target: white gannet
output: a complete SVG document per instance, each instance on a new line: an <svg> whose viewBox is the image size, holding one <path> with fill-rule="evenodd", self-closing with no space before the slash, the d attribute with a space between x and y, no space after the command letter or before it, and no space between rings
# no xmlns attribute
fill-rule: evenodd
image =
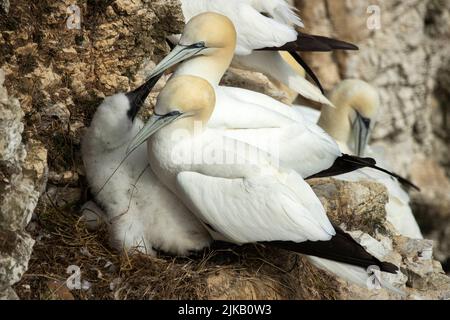
<svg viewBox="0 0 450 320"><path fill-rule="evenodd" d="M324 106L321 113L303 108L301 110L310 114L316 114L318 124L337 141L342 152L362 156L369 156L374 158L386 168L386 164L374 150L367 146L371 130L374 125L376 116L379 110L379 96L375 88L363 81L350 79L344 81L336 87L331 96L331 100L337 108L331 108ZM393 225L400 234L411 238L422 239L423 236L411 209L409 196L396 179L373 170L362 169L358 171L335 177L337 179L352 181L371 180L382 184L388 189L389 201L386 205L387 220Z"/></svg>
<svg viewBox="0 0 450 320"><path fill-rule="evenodd" d="M329 104L329 100L323 95L323 89L314 73L302 59L297 51L317 51L321 52L336 50L357 50L357 47L349 43L325 37L310 35L296 31L295 27L303 27L303 23L296 13L296 9L283 0L180 0L186 23L199 14L207 12L215 12L228 17L234 24L237 31L237 42L233 66L263 73L273 80L283 83L296 92L308 99L325 104ZM298 75L278 52L283 50L288 51L307 72L321 89L316 88L304 78ZM178 40L179 36L174 36L170 38L175 44Z"/></svg>
<svg viewBox="0 0 450 320"><path fill-rule="evenodd" d="M90 201L82 208L88 227L95 228L98 220L103 220L107 223L112 246L119 250L127 250L135 249L148 254L155 254L154 249L177 255L185 255L192 251L197 251L209 245L211 240L207 232L188 210L156 177L148 165L146 146L141 146L123 163L107 184L104 183L116 168L118 163L124 158L128 144L144 124L135 116L157 79L154 79L130 93L124 94L120 93L105 99L98 108L89 127L82 140L82 155L90 188L103 212Z"/></svg>
<svg viewBox="0 0 450 320"><path fill-rule="evenodd" d="M155 68L150 76L150 80L174 65L183 62L177 68L173 76L188 75L197 76L207 80L215 88L216 96L216 108L207 126L214 128L238 129L227 133L233 138L252 145L276 156L284 166L295 170L304 178L323 177L345 173L364 167L369 167L380 170L373 159L365 159L343 155L335 141L318 126L304 120L300 113L284 104L263 94L239 88L219 86L219 82L230 64L234 54L237 36L234 26L231 20L220 14L209 12L193 17L186 26L178 44ZM149 132L141 132L131 144L129 150L133 150L137 146L147 140ZM274 136L279 138L275 151L267 141L273 141Z"/></svg>
<svg viewBox="0 0 450 320"><path fill-rule="evenodd" d="M382 271L396 273L397 267L389 263L382 262L368 253L350 236L330 222L321 203L309 185L294 170L277 168L273 163L270 155L249 145L228 137L222 129L210 129L206 124L212 115L215 103L215 91L208 81L198 77L184 75L172 77L159 95L154 114L144 128L150 133L148 144L149 163L157 176L203 223L215 240L227 241L239 245L249 243L263 243L310 256L313 263L346 279L363 286L367 285L368 274L365 269L371 266L378 266ZM382 284L397 292L395 288L389 287L388 283Z"/></svg>

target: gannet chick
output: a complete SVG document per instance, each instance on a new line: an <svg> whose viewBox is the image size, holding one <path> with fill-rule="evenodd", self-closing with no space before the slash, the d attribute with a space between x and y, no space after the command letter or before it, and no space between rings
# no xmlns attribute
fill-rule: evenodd
<svg viewBox="0 0 450 320"><path fill-rule="evenodd" d="M395 273L397 268L391 264L382 262L369 254L346 233L331 224L321 203L310 187L295 171L278 168L271 161L271 157L262 151L226 136L223 130L208 128L207 124L213 112L215 101L215 91L206 80L192 76L177 76L171 78L159 96L154 115L145 126L143 132L150 133L148 144L149 163L157 176L203 223L214 239L239 244L260 242L314 257L332 260L328 263L320 259L328 270L353 281L358 280L358 284L365 285L368 275L365 270L368 266L377 265L383 271ZM357 266L358 276L355 276L355 268L346 269L344 264ZM147 136L137 136L137 140Z"/></svg>
<svg viewBox="0 0 450 320"><path fill-rule="evenodd" d="M380 156L367 146L370 134L373 128L380 104L378 92L372 86L362 80L345 80L332 92L331 99L336 108L323 107L318 124L338 142L342 152L376 158L379 163ZM359 171L335 177L339 179L353 181L369 180L379 182L387 188L389 196L389 201L386 205L387 220L393 225L400 234L411 238L422 239L422 234L410 206L410 198L396 179L372 170L363 169ZM384 162L382 167L387 167Z"/></svg>
<svg viewBox="0 0 450 320"><path fill-rule="evenodd" d="M104 210L104 215L107 222L112 246L120 250L128 250L136 249L147 254L155 254L155 249L178 255L185 255L192 251L197 251L209 245L211 239L205 229L165 186L161 184L148 165L146 146L142 146L126 159L113 176L112 174L126 154L126 149L130 141L139 131L143 125L142 121L135 117L151 88L156 81L151 80L134 91L126 94L120 93L105 99L98 108L88 129L82 140L82 155L89 184L96 201ZM86 218L101 214L96 208ZM96 222L87 220L88 225L94 226ZM92 204L88 204L88 209L92 208ZM105 184L111 176L111 180Z"/></svg>

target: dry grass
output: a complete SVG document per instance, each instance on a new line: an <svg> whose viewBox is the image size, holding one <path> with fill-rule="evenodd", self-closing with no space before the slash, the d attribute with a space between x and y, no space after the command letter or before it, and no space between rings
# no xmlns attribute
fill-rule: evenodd
<svg viewBox="0 0 450 320"><path fill-rule="evenodd" d="M154 257L137 254L121 254L111 249L108 245L106 230L102 229L95 232L89 232L75 210L76 206L70 205L60 208L47 197L41 200L32 232L37 240L27 273L15 287L18 295L23 299L206 299L213 297L287 299L337 299L336 282L330 277L314 268L298 256L258 246L249 246L230 248L225 247L206 250L193 257L173 257L162 255ZM67 269L70 265L80 266L82 274L82 280L90 283L90 290L76 290L70 291L66 289ZM208 279L219 276L222 282L210 284ZM250 288L253 293L246 297L244 288ZM222 289L223 283L227 283L227 287Z"/></svg>

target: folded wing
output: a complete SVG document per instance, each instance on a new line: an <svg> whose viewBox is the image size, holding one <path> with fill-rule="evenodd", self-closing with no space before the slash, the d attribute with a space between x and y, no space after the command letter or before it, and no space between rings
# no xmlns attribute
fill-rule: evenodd
<svg viewBox="0 0 450 320"><path fill-rule="evenodd" d="M314 241L328 241L335 234L334 230L326 215L324 208L309 186L294 171L279 178L270 175L251 178L229 179L204 175L196 172L182 172L178 174L177 181L181 197L185 203L212 232L212 235L219 234L225 237L217 240L225 240L240 244L267 241L288 241L301 242L309 240Z"/></svg>

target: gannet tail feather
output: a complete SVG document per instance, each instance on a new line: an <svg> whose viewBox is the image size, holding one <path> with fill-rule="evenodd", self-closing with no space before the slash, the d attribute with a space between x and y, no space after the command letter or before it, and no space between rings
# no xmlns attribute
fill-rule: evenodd
<svg viewBox="0 0 450 320"><path fill-rule="evenodd" d="M258 50L273 51L293 51L316 52L329 52L335 50L360 50L357 46L348 42L322 36L312 35L304 33L299 32L296 41L289 42L280 47L270 47L258 49Z"/></svg>
<svg viewBox="0 0 450 320"><path fill-rule="evenodd" d="M307 179L318 178L323 178L335 176L355 171L359 169L366 168L371 168L385 173L397 179L402 184L413 188L419 191L421 190L418 187L408 180L402 177L397 174L377 166L375 160L371 158L364 158L343 154L341 157L337 158L332 167L307 178Z"/></svg>
<svg viewBox="0 0 450 320"><path fill-rule="evenodd" d="M328 241L316 241L318 242L308 241L298 243L283 241L266 242L265 244L277 247L286 250L306 255L325 259L347 264L354 266L361 267L366 269L371 266L378 266L382 272L395 273L399 270L396 266L390 263L382 262L367 252L364 247L357 242L348 234L340 228L334 225L337 234Z"/></svg>
<svg viewBox="0 0 450 320"><path fill-rule="evenodd" d="M314 35L311 37L313 37L318 41L326 44L332 48L332 50L344 50L355 51L360 49L355 45L351 43L332 38L321 36Z"/></svg>

